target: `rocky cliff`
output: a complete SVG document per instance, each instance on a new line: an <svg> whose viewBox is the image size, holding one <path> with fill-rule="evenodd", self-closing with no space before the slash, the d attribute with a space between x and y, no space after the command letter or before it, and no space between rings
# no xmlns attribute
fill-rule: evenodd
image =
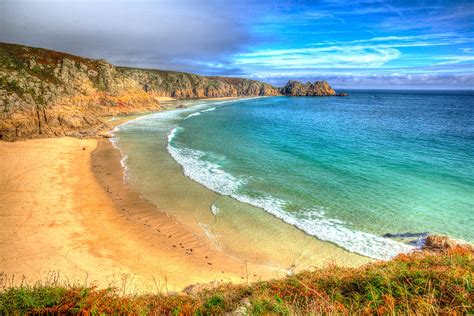
<svg viewBox="0 0 474 316"><path fill-rule="evenodd" d="M290 80L281 90L282 94L290 96L335 96L336 94L335 90L325 81L316 81L313 83L309 82L305 84L294 80Z"/></svg>
<svg viewBox="0 0 474 316"><path fill-rule="evenodd" d="M121 67L117 67L118 71L127 77L139 83L145 91L161 96L166 96L178 99L190 99L203 98L226 97L251 96L269 96L280 95L279 89L267 84L253 80L238 78L216 77L206 77L187 73L157 70L136 69Z"/></svg>
<svg viewBox="0 0 474 316"><path fill-rule="evenodd" d="M19 139L70 135L80 137L94 135L106 126L100 116L144 112L158 110L160 106L157 96L170 96L178 99L193 98L276 95L280 93L278 89L258 81L237 78L205 77L192 74L166 71L136 69L116 67L103 60L94 60L49 50L4 43L0 43L0 140L10 141Z"/></svg>
<svg viewBox="0 0 474 316"><path fill-rule="evenodd" d="M285 95L292 96L331 96L337 94L326 81L303 84L297 81L289 81L284 88L280 89L259 81L237 78L218 77L214 76L208 77L179 72L117 67L103 60L93 60L55 51L12 44L0 43L0 140L12 141L19 139L62 136L66 135L80 137L96 135L98 131L107 127L102 117L110 115L139 113L160 110L159 97L172 97L178 99L190 99L224 97Z"/></svg>

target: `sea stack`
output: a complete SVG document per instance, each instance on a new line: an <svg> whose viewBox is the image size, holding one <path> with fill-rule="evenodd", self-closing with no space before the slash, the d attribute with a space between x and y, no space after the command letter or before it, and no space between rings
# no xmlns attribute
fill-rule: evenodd
<svg viewBox="0 0 474 316"><path fill-rule="evenodd" d="M295 80L290 80L281 90L282 94L290 96L335 96L336 94L335 90L331 87L327 81L315 81L314 83L308 82L305 84Z"/></svg>

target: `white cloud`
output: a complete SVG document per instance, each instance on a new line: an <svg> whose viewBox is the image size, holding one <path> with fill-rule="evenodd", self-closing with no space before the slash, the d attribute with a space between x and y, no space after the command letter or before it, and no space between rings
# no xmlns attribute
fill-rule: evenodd
<svg viewBox="0 0 474 316"><path fill-rule="evenodd" d="M263 80L278 86L283 86L289 78L305 81L326 80L337 89L357 88L378 89L413 89L414 87L420 89L457 89L474 90L474 74L454 74L432 73L402 73L398 72L376 73L344 72L318 71L320 72L309 72L305 73L299 72L262 73L252 76L253 79Z"/></svg>
<svg viewBox="0 0 474 316"><path fill-rule="evenodd" d="M473 43L474 41L473 37L461 36L454 33L437 33L433 34L418 35L404 36L396 36L374 37L365 39L346 41L338 41L324 42L311 44L311 46L341 45L351 45L364 43L365 44L370 44L375 47L410 47L433 46L440 46L460 44Z"/></svg>
<svg viewBox="0 0 474 316"><path fill-rule="evenodd" d="M381 66L392 60L397 59L400 55L400 51L389 47L381 48L358 45L360 46L335 46L273 50L263 50L251 53L237 55L235 63L239 65L248 65L283 69L306 68L323 68L327 67L334 68L366 68L364 67L376 68Z"/></svg>
<svg viewBox="0 0 474 316"><path fill-rule="evenodd" d="M458 56L455 55L451 56L439 56L434 59L446 60L445 61L437 63L437 65L452 65L467 62L474 61L474 56Z"/></svg>

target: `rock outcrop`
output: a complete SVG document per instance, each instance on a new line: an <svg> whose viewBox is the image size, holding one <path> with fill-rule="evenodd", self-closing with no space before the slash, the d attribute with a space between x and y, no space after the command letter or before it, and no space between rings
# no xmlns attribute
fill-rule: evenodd
<svg viewBox="0 0 474 316"><path fill-rule="evenodd" d="M155 100L153 94L146 93L138 82L123 75L112 65L104 61L87 59L71 55L47 50L0 43L0 139L10 141L19 139L62 136L66 135L79 137L94 136L98 130L105 127L104 121L99 117L107 115L148 111L159 109L159 102Z"/></svg>
<svg viewBox="0 0 474 316"><path fill-rule="evenodd" d="M269 96L280 95L279 89L268 84L253 80L239 78L217 77L206 77L187 73L157 70L133 69L131 68L117 67L120 72L127 77L132 79L139 83L145 91L161 96L172 97L178 99L192 99L203 98L226 97L253 96Z"/></svg>
<svg viewBox="0 0 474 316"><path fill-rule="evenodd" d="M170 97L178 99L188 99L226 97L287 95L292 96L332 96L337 94L326 81L303 84L297 81L289 81L284 88L280 89L265 83L248 79L198 75L180 72L117 67L103 60L93 60L55 51L12 44L0 43L0 140L13 141L19 139L65 136L87 137L95 135L107 126L102 117L112 115L148 112L160 109L159 97Z"/></svg>
<svg viewBox="0 0 474 316"><path fill-rule="evenodd" d="M444 251L460 246L464 247L467 249L474 250L474 246L464 241L452 239L447 236L435 235L429 235L426 239L422 249L428 251L439 252Z"/></svg>
<svg viewBox="0 0 474 316"><path fill-rule="evenodd" d="M295 80L290 80L281 90L282 94L290 96L335 96L336 94L335 90L330 86L328 82L324 81L315 81L314 83L308 82L305 84Z"/></svg>
<svg viewBox="0 0 474 316"><path fill-rule="evenodd" d="M98 131L106 127L102 116L154 111L160 108L158 97L167 96L179 99L199 98L276 95L280 93L278 89L258 81L237 78L205 77L186 73L116 67L103 60L94 60L54 51L12 44L0 43L0 140L12 141L19 139L64 136L64 135L80 137L95 136Z"/></svg>

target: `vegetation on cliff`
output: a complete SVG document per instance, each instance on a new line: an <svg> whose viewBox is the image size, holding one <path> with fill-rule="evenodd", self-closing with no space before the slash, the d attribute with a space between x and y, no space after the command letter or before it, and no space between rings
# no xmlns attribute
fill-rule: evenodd
<svg viewBox="0 0 474 316"><path fill-rule="evenodd" d="M74 285L62 286L55 282L31 286L9 287L6 281L0 292L0 313L75 314L103 314L215 315L220 314L238 315L249 314L255 315L272 314L288 315L329 314L392 314L468 314L474 312L474 253L472 247L447 243L445 237L431 242L431 249L409 254L400 255L391 261L374 263L357 269L333 267L300 273L283 279L260 282L248 285L238 285L226 284L211 288L183 293L147 295L127 294L117 288L100 289Z"/></svg>
<svg viewBox="0 0 474 316"><path fill-rule="evenodd" d="M181 99L215 97L226 97L276 95L280 93L278 89L264 83L247 79L216 77L205 77L186 73L116 67L103 60L93 60L55 51L12 44L0 43L0 140L12 140L28 138L64 136L93 136L105 126L100 116L154 111L160 108L158 97L165 96Z"/></svg>
<svg viewBox="0 0 474 316"><path fill-rule="evenodd" d="M172 97L178 99L188 99L226 97L287 95L292 96L328 96L337 95L325 80L304 84L297 81L289 81L285 87L280 89L259 81L244 79L212 76L208 77L182 72L117 67L103 60L93 60L55 51L12 44L0 43L0 140L14 141L18 139L63 136L67 135L76 137L93 136L106 126L100 117L110 115L127 114L154 111L160 109L158 97Z"/></svg>

